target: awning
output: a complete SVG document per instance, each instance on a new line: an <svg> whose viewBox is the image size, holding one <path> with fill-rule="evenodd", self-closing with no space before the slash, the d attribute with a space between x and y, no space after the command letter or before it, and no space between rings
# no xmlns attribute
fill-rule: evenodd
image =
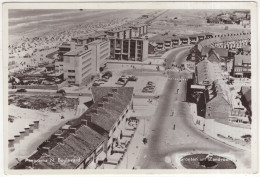
<svg viewBox="0 0 260 177"><path fill-rule="evenodd" d="M106 157L106 155L104 151L103 151L96 157L97 161L104 161Z"/></svg>

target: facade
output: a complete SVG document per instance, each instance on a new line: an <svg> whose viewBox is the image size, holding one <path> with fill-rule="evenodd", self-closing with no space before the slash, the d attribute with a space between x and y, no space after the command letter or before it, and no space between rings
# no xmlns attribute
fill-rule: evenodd
<svg viewBox="0 0 260 177"><path fill-rule="evenodd" d="M100 39L89 43L87 46L88 46L88 49L92 50L93 59L94 59L93 65L94 69L94 73L92 74L98 74L102 68L104 68L106 64L106 59L108 59L110 55L110 41L106 40L102 40Z"/></svg>
<svg viewBox="0 0 260 177"><path fill-rule="evenodd" d="M235 55L234 61L233 64L233 76L236 77L244 77L251 78L251 55Z"/></svg>
<svg viewBox="0 0 260 177"><path fill-rule="evenodd" d="M81 46L81 47L66 53L63 56L63 65L64 79L68 81L69 84L73 84L77 85L88 84L91 80L92 75L95 73L95 68L93 67L95 63L95 59L93 57L93 51L89 49L85 46Z"/></svg>
<svg viewBox="0 0 260 177"><path fill-rule="evenodd" d="M120 60L142 61L146 60L148 56L148 40L139 38L124 39L116 38L110 38L110 57L111 59Z"/></svg>

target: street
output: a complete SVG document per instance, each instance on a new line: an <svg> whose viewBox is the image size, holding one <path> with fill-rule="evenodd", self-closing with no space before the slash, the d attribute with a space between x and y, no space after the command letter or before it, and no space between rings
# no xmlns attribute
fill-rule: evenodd
<svg viewBox="0 0 260 177"><path fill-rule="evenodd" d="M176 157L181 153L187 154L196 153L207 153L222 154L227 153L235 157L243 166L250 166L250 162L242 159L249 159L250 154L238 149L232 147L211 138L198 130L194 125L192 121L192 116L190 112L188 103L182 102L185 98L186 86L186 81L168 80L164 89L163 93L160 98L158 107L152 119L148 124L149 129L147 136L148 142L140 153L135 166L138 166L142 169L166 169L177 168L179 164L175 161L168 162L164 161L166 157ZM179 64L184 63L186 47L178 50L174 50L169 56L173 58L167 58L167 62L169 66L175 59ZM172 73L172 77L174 77L176 73Z"/></svg>

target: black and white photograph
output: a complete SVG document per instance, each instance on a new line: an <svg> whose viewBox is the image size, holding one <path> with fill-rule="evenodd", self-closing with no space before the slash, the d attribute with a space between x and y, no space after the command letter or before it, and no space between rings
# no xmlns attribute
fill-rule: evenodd
<svg viewBox="0 0 260 177"><path fill-rule="evenodd" d="M130 3L114 4L84 3L80 5L76 3L63 3L54 5L50 3L6 4L3 13L4 19L3 28L5 33L3 47L6 54L3 60L6 64L4 69L6 93L4 124L5 165L9 173L30 171L39 174L43 172L38 170L77 170L84 174L89 171L128 170L132 173L144 170L169 170L173 173L178 170L189 172L189 170L204 170L208 173L226 171L252 173L256 172L257 160L257 98L254 94L257 88L257 70L256 61L257 45L255 36L257 32L256 5L245 2L229 2L235 6L226 6L227 2L221 2L217 5L192 6L192 2L182 3L183 8L162 2L152 3Z"/></svg>

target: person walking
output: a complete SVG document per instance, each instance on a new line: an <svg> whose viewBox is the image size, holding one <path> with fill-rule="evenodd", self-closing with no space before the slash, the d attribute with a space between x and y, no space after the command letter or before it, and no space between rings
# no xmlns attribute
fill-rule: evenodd
<svg viewBox="0 0 260 177"><path fill-rule="evenodd" d="M175 125L174 123L173 130L175 130Z"/></svg>

